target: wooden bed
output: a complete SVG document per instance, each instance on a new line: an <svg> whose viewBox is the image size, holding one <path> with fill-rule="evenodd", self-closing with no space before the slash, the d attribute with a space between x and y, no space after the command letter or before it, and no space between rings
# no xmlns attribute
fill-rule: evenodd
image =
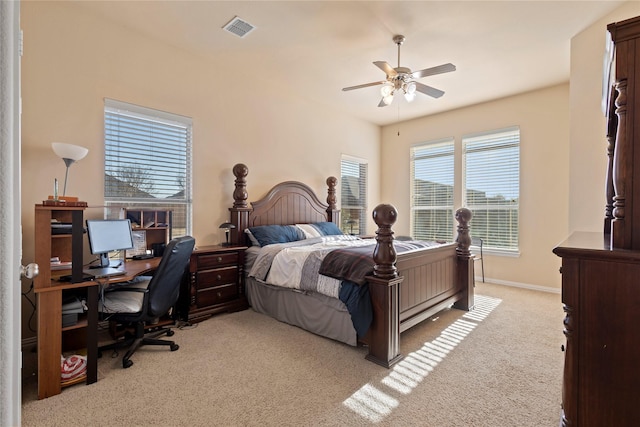
<svg viewBox="0 0 640 427"><path fill-rule="evenodd" d="M375 264L373 275L366 276L373 307L373 321L368 333L362 340L369 348L367 359L388 368L403 358L400 352L400 333L452 305L457 309L472 310L474 303L474 279L473 260L469 249L471 241L468 224L471 218L471 212L464 208L457 210L458 234L456 242L409 253L395 254L392 226L398 217L394 206L382 204L373 209L373 218L378 227L376 234L376 245L373 257ZM250 227L265 225L287 225L328 221L339 224L339 212L336 208L336 177L330 177L326 180L328 187L326 204L320 201L311 188L301 182L289 181L275 185L263 198L248 204L247 182L248 168L240 163L233 167L235 179L234 203L230 210L231 222L236 226L231 231L231 243L242 244L247 243L244 230Z"/></svg>

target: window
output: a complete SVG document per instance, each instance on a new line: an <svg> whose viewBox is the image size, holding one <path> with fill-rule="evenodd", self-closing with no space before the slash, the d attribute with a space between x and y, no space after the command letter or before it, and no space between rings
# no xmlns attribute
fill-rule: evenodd
<svg viewBox="0 0 640 427"><path fill-rule="evenodd" d="M472 227L472 236L482 238L484 247L507 251L518 251L519 185L519 156L520 134L518 127L488 133L465 136L462 138L464 165L465 206L473 212Z"/></svg>
<svg viewBox="0 0 640 427"><path fill-rule="evenodd" d="M457 161L455 138L448 138L411 147L411 234L416 239L453 241L456 232L455 209L459 204L472 210L471 237L483 239L483 249L506 253L516 253L519 249L519 157L520 135L519 128L514 127L489 132L463 136L461 142L461 161ZM461 172L455 168L458 164L463 166ZM455 182L461 183L457 188Z"/></svg>
<svg viewBox="0 0 640 427"><path fill-rule="evenodd" d="M191 170L192 122L190 118L106 99L105 104L105 202L107 206L107 218L117 216L121 208L152 209L167 209L172 211L172 238L191 234Z"/></svg>
<svg viewBox="0 0 640 427"><path fill-rule="evenodd" d="M367 228L367 173L368 165L365 161L351 157L343 155L341 162L341 229L346 233L357 235L365 233Z"/></svg>
<svg viewBox="0 0 640 427"><path fill-rule="evenodd" d="M414 238L422 240L440 240L453 241L454 226L454 138L447 138L411 148L411 234Z"/></svg>

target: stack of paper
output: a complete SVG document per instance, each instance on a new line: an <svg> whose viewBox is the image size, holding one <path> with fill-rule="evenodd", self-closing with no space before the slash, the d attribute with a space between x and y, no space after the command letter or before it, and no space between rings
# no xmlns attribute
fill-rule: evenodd
<svg viewBox="0 0 640 427"><path fill-rule="evenodd" d="M72 262L70 261L62 261L57 257L52 257L51 259L50 266L51 270L58 270L71 269L72 267Z"/></svg>

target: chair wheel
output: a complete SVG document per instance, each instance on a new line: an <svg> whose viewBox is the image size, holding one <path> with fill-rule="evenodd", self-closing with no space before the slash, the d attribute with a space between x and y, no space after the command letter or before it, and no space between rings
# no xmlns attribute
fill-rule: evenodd
<svg viewBox="0 0 640 427"><path fill-rule="evenodd" d="M176 333L172 330L167 330L166 335L167 336L172 336Z"/></svg>
<svg viewBox="0 0 640 427"><path fill-rule="evenodd" d="M172 351L175 351L179 349L179 345L178 344L174 344L170 346L170 350Z"/></svg>
<svg viewBox="0 0 640 427"><path fill-rule="evenodd" d="M127 359L128 360L123 359L123 368L125 369L130 367L134 364L133 363L131 360Z"/></svg>

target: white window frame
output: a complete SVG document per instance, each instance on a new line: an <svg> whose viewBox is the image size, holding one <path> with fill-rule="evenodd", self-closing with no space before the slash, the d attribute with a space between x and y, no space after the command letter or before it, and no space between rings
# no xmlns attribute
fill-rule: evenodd
<svg viewBox="0 0 640 427"><path fill-rule="evenodd" d="M192 118L105 98L104 108L105 116L105 164L105 218L121 217L123 208L130 209L173 210L172 229L172 238L191 234L192 224ZM108 187L109 183L122 167L136 167L141 164L149 166L138 180L160 182L160 187L156 189L151 183L147 192L140 188L134 188L134 194L112 194L114 187ZM142 127L147 126L150 133L159 130L171 131L171 136L165 138L161 135L155 139L149 135L136 135L127 139L131 134L124 131L120 134L112 132L108 123L112 121L116 122L121 118L127 120L138 120ZM171 167L154 175L153 163L157 164L157 168L167 165L167 161ZM140 157L136 158L132 149L141 151ZM178 147L177 155L170 153ZM175 175L169 174L174 171L182 172ZM126 146L121 143L127 138Z"/></svg>
<svg viewBox="0 0 640 427"><path fill-rule="evenodd" d="M463 205L472 211L474 215L471 222L471 237L483 239L483 249L486 253L512 255L519 255L519 204L520 182L520 128L516 126L472 134L462 136L463 176ZM473 196L469 187L474 187ZM469 159L475 157L473 163Z"/></svg>
<svg viewBox="0 0 640 427"><path fill-rule="evenodd" d="M511 256L519 256L519 224L520 146L521 134L518 126L511 127L465 135L459 140L453 137L439 139L412 146L410 152L411 180L410 184L411 210L411 236L418 239L435 240L441 239L450 241L455 238L457 223L453 218L454 213L458 206L468 207L474 214L470 224L472 238L483 238L483 254ZM452 184L454 194L439 198L435 195L428 196L424 194L422 202L416 193L416 152L423 156L438 156L437 150L444 145L451 149L447 154L446 164L435 163L426 168L426 174L434 176L430 180L442 185ZM451 222L445 233L421 229L419 214L426 210L446 210ZM478 168L471 164L469 157L483 150L501 154L484 158L477 162ZM498 232L494 227L505 222L495 220L495 214L505 210L511 213L503 213L504 217L508 218L510 226L506 232L498 227ZM499 187L481 180L488 177L500 183ZM466 187L477 187L475 193L481 197L473 197ZM441 230L443 221L437 222L437 215L432 215ZM503 201L500 197L500 191L504 192ZM446 168L450 168L451 174L446 174ZM437 200L435 204L422 203ZM433 153L429 153L430 146L434 149ZM501 146L501 137L506 139ZM504 185L506 179L510 184ZM486 193L488 197L481 196Z"/></svg>
<svg viewBox="0 0 640 427"><path fill-rule="evenodd" d="M342 231L348 234L362 235L366 233L368 216L368 162L364 159L359 158L343 154L341 157L341 164L340 169L341 175L340 184L341 206L340 227ZM352 192L347 189L348 181L344 178L346 174L357 178L357 189L358 195L357 200L350 200L348 196ZM362 203L353 203L357 201Z"/></svg>
<svg viewBox="0 0 640 427"><path fill-rule="evenodd" d="M412 146L410 152L411 157L410 166L411 170L410 177L410 206L411 210L410 233L413 238L423 240L438 240L453 241L455 222L453 215L455 211L455 175L454 171L455 157L455 138L448 137ZM416 165L422 161L428 161L430 159L438 163L438 158L445 162L444 167L432 168ZM420 217L430 212L434 213L428 216L434 221L431 227L425 227ZM439 188L449 187L449 194L444 197L439 197L442 193L435 191ZM418 186L423 186L422 198L419 193ZM417 180L417 174L423 175L423 179ZM418 182L426 180L426 184Z"/></svg>

